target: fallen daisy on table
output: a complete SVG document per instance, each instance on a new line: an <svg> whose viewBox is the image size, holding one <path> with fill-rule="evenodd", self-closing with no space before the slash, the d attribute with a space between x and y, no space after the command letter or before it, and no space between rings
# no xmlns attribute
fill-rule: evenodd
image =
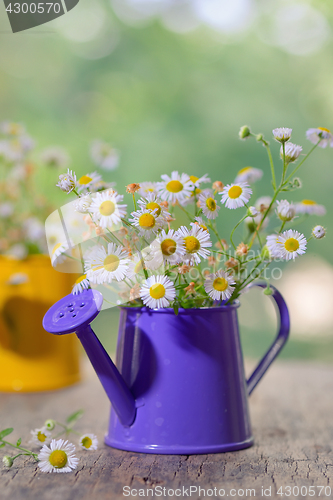
<svg viewBox="0 0 333 500"><path fill-rule="evenodd" d="M38 455L39 462L38 465L42 472L50 473L54 472L59 473L65 473L70 472L78 466L79 459L74 456L75 446L67 441L61 439L57 440L53 439L49 447L45 444Z"/></svg>
<svg viewBox="0 0 333 500"><path fill-rule="evenodd" d="M98 441L97 437L93 434L85 434L80 437L79 441L79 445L82 449L92 451L97 450L98 446Z"/></svg>
<svg viewBox="0 0 333 500"><path fill-rule="evenodd" d="M29 441L33 444L41 446L45 444L49 444L51 440L51 432L48 431L46 427L41 427L43 428L31 430L32 439Z"/></svg>

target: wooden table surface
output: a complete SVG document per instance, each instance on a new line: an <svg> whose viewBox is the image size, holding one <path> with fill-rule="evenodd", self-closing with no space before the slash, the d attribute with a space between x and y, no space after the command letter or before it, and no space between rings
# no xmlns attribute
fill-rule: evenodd
<svg viewBox="0 0 333 500"><path fill-rule="evenodd" d="M41 472L33 460L21 456L10 470L0 466L0 500L49 500L115 499L126 498L123 494L123 487L127 486L133 490L129 498L145 493L152 499L152 489L156 488L154 497L171 498L172 493L182 498L190 497L194 499L207 497L213 492L212 498L222 498L224 489L225 497L246 498L250 496L249 489L255 489L255 497L262 498L262 487L270 498L328 498L333 498L333 367L302 363L277 361L270 369L250 398L250 409L255 445L248 449L232 453L186 456L148 455L116 450L103 445L103 436L106 431L109 411L109 403L92 370L85 368L86 375L83 383L57 392L33 394L0 394L0 428L15 427L14 438L22 437L25 445L29 439L30 429L40 427L48 417L63 421L68 414L80 408L85 409L85 413L77 426L78 431L96 433L100 442L99 450L91 452L81 451L77 454L80 460L77 470L67 474L46 474ZM289 496L289 487L296 487ZM0 453L1 458L6 452L2 449ZM279 490L284 496L277 495Z"/></svg>

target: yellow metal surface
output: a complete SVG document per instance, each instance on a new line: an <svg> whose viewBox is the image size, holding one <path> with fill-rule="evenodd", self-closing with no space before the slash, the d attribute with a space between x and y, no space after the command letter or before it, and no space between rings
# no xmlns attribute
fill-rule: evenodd
<svg viewBox="0 0 333 500"><path fill-rule="evenodd" d="M43 391L57 389L75 383L80 379L79 362L79 345L75 335L56 336L45 331L42 326L42 318L51 305L70 292L75 278L74 274L59 273L52 268L49 257L42 255L34 255L22 261L9 259L0 255L0 391L23 392Z"/></svg>

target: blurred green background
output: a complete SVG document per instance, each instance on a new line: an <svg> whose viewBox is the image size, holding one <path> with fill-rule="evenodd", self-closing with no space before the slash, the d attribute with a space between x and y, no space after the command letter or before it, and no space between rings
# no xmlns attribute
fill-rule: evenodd
<svg viewBox="0 0 333 500"><path fill-rule="evenodd" d="M0 101L1 119L22 122L37 142L35 157L47 146L61 145L70 153L71 167L79 176L96 169L89 156L91 140L104 139L120 151L120 164L117 170L102 173L105 180L116 182L119 192L124 193L126 184L148 180L157 181L161 174L176 170L199 176L207 172L214 181L232 182L238 170L246 166L261 168L266 174L255 186L254 197L270 193L269 166L265 149L253 140L241 141L237 137L240 126L246 124L255 132L261 132L272 144L272 151L279 170L279 145L272 140L271 130L284 125L293 129L292 141L303 146L304 153L312 146L305 138L307 128L320 126L333 129L333 5L329 2L298 0L234 0L80 0L78 6L63 17L43 26L13 35L4 8L0 3ZM313 226L319 223L330 229L325 240L310 242L307 256L289 265L277 284L291 305L292 337L282 356L333 361L333 319L330 303L332 296L332 239L329 221L332 211L333 149L318 149L299 172L304 189L286 195L289 200L313 199L327 207L327 216L312 219L296 228L309 236ZM272 340L274 333L274 311L268 299L253 291L253 298L244 297L240 315L245 352L250 356L258 356ZM38 187L58 207L71 199L55 187L60 171L40 168L37 178ZM117 311L108 310L95 320L95 328L111 350L115 347ZM240 214L222 208L219 220L222 236L227 239Z"/></svg>

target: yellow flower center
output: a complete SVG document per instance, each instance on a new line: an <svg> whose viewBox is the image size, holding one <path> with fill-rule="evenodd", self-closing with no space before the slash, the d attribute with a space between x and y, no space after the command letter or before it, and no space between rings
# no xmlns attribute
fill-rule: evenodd
<svg viewBox="0 0 333 500"><path fill-rule="evenodd" d="M39 431L37 434L37 439L41 442L45 442L46 439L46 435L43 433Z"/></svg>
<svg viewBox="0 0 333 500"><path fill-rule="evenodd" d="M190 178L190 180L194 183L198 181L200 179L198 177L191 175Z"/></svg>
<svg viewBox="0 0 333 500"><path fill-rule="evenodd" d="M248 172L250 170L251 170L252 167L245 167L239 171L238 174L242 174Z"/></svg>
<svg viewBox="0 0 333 500"><path fill-rule="evenodd" d="M120 261L120 259L115 255L111 255L113 254L109 255L104 259L103 265L105 270L109 272L113 272L114 271L118 268Z"/></svg>
<svg viewBox="0 0 333 500"><path fill-rule="evenodd" d="M86 279L86 274L85 274L81 276L75 281L75 284L79 284L81 282L85 279Z"/></svg>
<svg viewBox="0 0 333 500"><path fill-rule="evenodd" d="M242 193L242 188L239 186L233 186L229 189L228 194L229 198L233 199L237 199Z"/></svg>
<svg viewBox="0 0 333 500"><path fill-rule="evenodd" d="M100 204L99 209L99 211L102 216L110 216L115 210L115 205L112 201L108 200L105 201Z"/></svg>
<svg viewBox="0 0 333 500"><path fill-rule="evenodd" d="M164 297L165 293L165 288L162 284L158 283L156 283L150 287L150 296L156 300L161 298Z"/></svg>
<svg viewBox="0 0 333 500"><path fill-rule="evenodd" d="M82 176L79 180L79 184L84 185L89 184L93 179L90 177L86 175Z"/></svg>
<svg viewBox="0 0 333 500"><path fill-rule="evenodd" d="M51 453L49 457L49 461L51 465L57 468L63 468L67 463L67 454L62 450L56 450Z"/></svg>
<svg viewBox="0 0 333 500"><path fill-rule="evenodd" d="M52 253L53 255L56 251L57 250L62 246L62 243L57 243L59 244L55 245L52 251Z"/></svg>
<svg viewBox="0 0 333 500"><path fill-rule="evenodd" d="M137 274L141 272L143 269L142 262L141 260L135 265L134 270L134 272Z"/></svg>
<svg viewBox="0 0 333 500"><path fill-rule="evenodd" d="M216 201L212 198L211 197L206 199L206 205L209 210L213 212L214 211L216 210Z"/></svg>
<svg viewBox="0 0 333 500"><path fill-rule="evenodd" d="M163 254L164 255L169 256L175 253L176 249L176 243L174 240L170 239L165 239L161 244L161 250Z"/></svg>
<svg viewBox="0 0 333 500"><path fill-rule="evenodd" d="M81 442L82 446L83 446L87 449L89 449L92 445L92 439L87 436L83 438Z"/></svg>
<svg viewBox="0 0 333 500"><path fill-rule="evenodd" d="M185 242L185 247L188 253L193 253L199 250L200 248L200 243L198 239L196 237L192 236L188 236L184 238Z"/></svg>
<svg viewBox="0 0 333 500"><path fill-rule="evenodd" d="M146 209L154 211L155 210L156 210L155 215L158 216L161 214L161 209L160 205L159 205L155 202L150 202L146 204Z"/></svg>
<svg viewBox="0 0 333 500"><path fill-rule="evenodd" d="M215 279L213 283L213 288L218 291L224 291L227 289L228 285L228 281L224 278L219 277Z"/></svg>
<svg viewBox="0 0 333 500"><path fill-rule="evenodd" d="M284 243L285 249L289 252L293 252L298 250L299 246L299 242L297 239L293 238L288 238L290 239L286 240L285 245Z"/></svg>
<svg viewBox="0 0 333 500"><path fill-rule="evenodd" d="M306 200L302 200L302 204L307 205L316 205L316 202L311 200L305 199Z"/></svg>
<svg viewBox="0 0 333 500"><path fill-rule="evenodd" d="M324 131L330 133L330 130L326 128L320 127L318 127L319 130Z"/></svg>
<svg viewBox="0 0 333 500"><path fill-rule="evenodd" d="M152 215L148 213L144 213L146 214L142 214L139 219L139 224L141 228L149 230L153 228L155 225L155 217Z"/></svg>
<svg viewBox="0 0 333 500"><path fill-rule="evenodd" d="M180 181L176 180L171 180L173 181L168 182L166 186L166 188L169 192L176 193L177 193L183 190L183 185Z"/></svg>

